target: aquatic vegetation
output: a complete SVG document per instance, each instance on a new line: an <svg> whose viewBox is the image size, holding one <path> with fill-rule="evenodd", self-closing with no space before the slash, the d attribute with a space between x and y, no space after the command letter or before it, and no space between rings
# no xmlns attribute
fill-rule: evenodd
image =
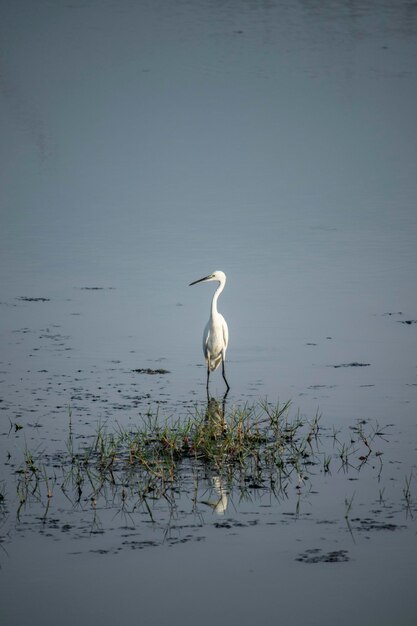
<svg viewBox="0 0 417 626"><path fill-rule="evenodd" d="M152 510L158 501L165 502L173 509L180 494L187 497L194 507L200 502L222 513L227 509L228 495L233 492L239 494L239 500L251 499L254 492L267 492L276 499L287 499L290 487L300 494L309 493L316 474L331 475L332 468L345 471L354 468L358 471L368 460L380 458L381 453L373 448L373 442L385 433L377 424L357 423L348 434L348 441L342 441L341 432L329 432L321 427L319 414L310 420L297 414L291 416L290 403L273 405L265 401L255 405L232 406L228 411L213 397L204 408L196 407L193 413L180 417L161 418L159 411L144 414L135 428L109 427L100 423L90 437L77 435L74 429L74 414L69 408L68 435L64 449L54 453L41 449L24 449L22 462L16 471L17 479L18 518L27 505L33 502L42 503L46 514L58 489L74 506L89 502L92 508L116 501L121 511L140 509L146 511L151 520L156 519ZM213 500L202 499L201 482L211 481L215 496ZM347 520L353 499L345 502Z"/></svg>

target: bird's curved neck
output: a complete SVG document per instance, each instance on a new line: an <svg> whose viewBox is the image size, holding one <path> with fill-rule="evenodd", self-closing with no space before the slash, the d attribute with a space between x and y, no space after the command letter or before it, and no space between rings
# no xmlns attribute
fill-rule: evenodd
<svg viewBox="0 0 417 626"><path fill-rule="evenodd" d="M219 296L223 290L224 288L224 284L222 281L218 286L213 296L211 306L211 315L212 317L217 315L218 314L217 307L217 301Z"/></svg>

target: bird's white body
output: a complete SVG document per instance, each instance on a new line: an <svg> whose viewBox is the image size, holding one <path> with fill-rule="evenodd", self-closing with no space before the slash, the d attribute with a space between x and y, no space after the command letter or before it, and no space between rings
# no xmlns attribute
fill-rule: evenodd
<svg viewBox="0 0 417 626"><path fill-rule="evenodd" d="M203 336L203 351L207 365L207 388L208 388L209 373L215 370L222 363L222 373L228 389L229 388L224 371L224 365L229 338L228 327L224 317L217 311L217 303L219 295L223 291L226 281L226 275L221 271L215 271L214 273L206 277L193 282L191 285L201 282L217 281L219 284L213 296L209 321L206 325Z"/></svg>
<svg viewBox="0 0 417 626"><path fill-rule="evenodd" d="M208 368L212 371L216 370L220 363L225 360L227 346L228 344L228 329L227 324L224 318L220 313L216 312L215 316L210 315L210 319L206 325L203 336L203 351Z"/></svg>

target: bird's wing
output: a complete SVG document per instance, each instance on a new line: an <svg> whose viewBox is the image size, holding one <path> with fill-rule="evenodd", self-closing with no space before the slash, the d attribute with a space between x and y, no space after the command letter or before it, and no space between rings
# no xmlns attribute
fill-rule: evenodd
<svg viewBox="0 0 417 626"><path fill-rule="evenodd" d="M208 355L207 345L208 343L210 332L210 323L208 322L205 327L203 335L203 352L206 359L207 359Z"/></svg>
<svg viewBox="0 0 417 626"><path fill-rule="evenodd" d="M222 318L222 326L223 334L224 348L224 352L226 351L228 344L229 335L228 328L227 324L224 318Z"/></svg>

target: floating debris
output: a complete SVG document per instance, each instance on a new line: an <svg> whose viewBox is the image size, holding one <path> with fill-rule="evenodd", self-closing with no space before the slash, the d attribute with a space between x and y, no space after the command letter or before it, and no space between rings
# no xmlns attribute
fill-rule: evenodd
<svg viewBox="0 0 417 626"><path fill-rule="evenodd" d="M416 324L417 322L417 320L398 320L399 323L409 325Z"/></svg>
<svg viewBox="0 0 417 626"><path fill-rule="evenodd" d="M145 368L139 368L137 369L133 369L132 371L136 373L141 373L151 375L162 374L166 374L170 373L170 371L162 368L157 369Z"/></svg>
<svg viewBox="0 0 417 626"><path fill-rule="evenodd" d="M355 518L351 520L356 525L356 529L360 531L394 531L399 530L407 528L405 525L400 525L393 523L381 522L374 519L368 518L361 519L359 518Z"/></svg>
<svg viewBox="0 0 417 626"><path fill-rule="evenodd" d="M350 560L348 555L348 551L344 550L333 551L323 554L319 548L313 548L315 549L310 549L305 552L297 557L296 560L303 563L313 564L320 563L336 563L347 562Z"/></svg>
<svg viewBox="0 0 417 626"><path fill-rule="evenodd" d="M312 385L307 388L313 390L324 389L332 389L336 387L336 385L331 385L319 384L315 384L317 385Z"/></svg>
<svg viewBox="0 0 417 626"><path fill-rule="evenodd" d="M30 297L22 296L17 298L15 298L21 301L28 302L49 302L50 300L50 298L40 297Z"/></svg>
<svg viewBox="0 0 417 626"><path fill-rule="evenodd" d="M355 367L367 367L371 365L372 364L367 363L351 362L352 363L339 364L333 365L334 368L338 368Z"/></svg>

